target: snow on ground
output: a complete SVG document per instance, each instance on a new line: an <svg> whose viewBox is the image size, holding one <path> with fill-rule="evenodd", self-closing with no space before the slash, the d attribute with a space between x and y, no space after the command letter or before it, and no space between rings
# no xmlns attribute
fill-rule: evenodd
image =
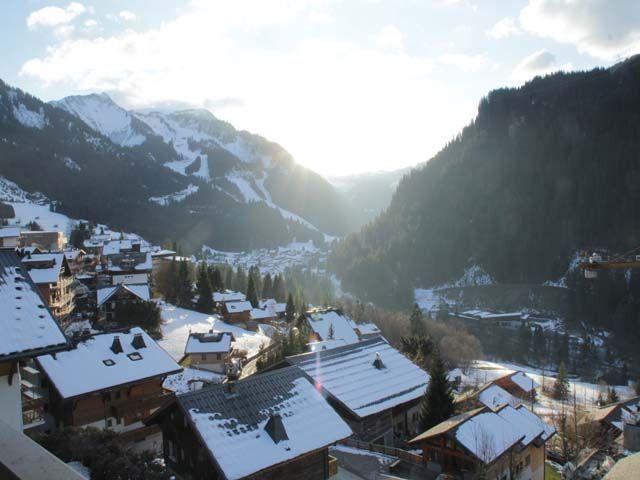
<svg viewBox="0 0 640 480"><path fill-rule="evenodd" d="M582 257L580 252L576 251L571 259L570 259L568 267L565 273L562 277L557 280L551 280L543 283L543 285L548 286L552 286L562 288L567 288L566 280L569 274L577 269Z"/></svg>
<svg viewBox="0 0 640 480"><path fill-rule="evenodd" d="M199 191L199 187L197 185L189 184L186 188L180 191L167 195L155 197L150 197L149 200L150 202L155 203L162 206L166 206L172 203L181 202L187 197Z"/></svg>
<svg viewBox="0 0 640 480"><path fill-rule="evenodd" d="M186 368L180 373L168 376L163 383L163 388L167 389L179 394L191 391L195 388L198 388L198 384L202 382L220 383L225 377L224 375L209 371L193 368Z"/></svg>
<svg viewBox="0 0 640 480"><path fill-rule="evenodd" d="M14 207L15 214L15 218L9 220L9 226L20 226L25 227L29 222L34 221L38 223L44 230L53 230L62 231L68 236L72 228L73 220L63 214L50 211L49 205L41 205L30 203L7 202Z"/></svg>
<svg viewBox="0 0 640 480"><path fill-rule="evenodd" d="M414 300L422 310L427 311L434 310L441 302L446 300L441 293L442 291L450 288L454 288L485 285L491 285L495 283L492 277L480 266L476 265L472 265L466 269L462 276L454 282L426 289L416 288L414 291Z"/></svg>
<svg viewBox="0 0 640 480"><path fill-rule="evenodd" d="M190 332L207 332L212 329L216 332L232 332L235 338L234 348L246 351L248 356L258 353L261 345L267 346L270 342L270 338L256 332L252 332L224 322L216 315L209 315L190 310L177 307L167 303L160 302L161 314L164 323L162 327L163 339L158 342L174 359L179 360L183 356L186 343Z"/></svg>
<svg viewBox="0 0 640 480"><path fill-rule="evenodd" d="M42 130L44 126L48 124L48 120L45 115L42 107L37 111L29 110L24 104L20 103L17 106L13 104L13 113L16 120L24 126L30 128L34 128Z"/></svg>
<svg viewBox="0 0 640 480"><path fill-rule="evenodd" d="M3 177L0 177L0 200L18 202L26 202L41 203L47 200L43 194L38 192L34 193L30 193L22 189L15 183Z"/></svg>
<svg viewBox="0 0 640 480"><path fill-rule="evenodd" d="M348 446L346 445L338 444L333 446L328 450L335 451L347 453L355 455L359 455L372 457L377 458L381 465L388 465L394 462L398 458L379 453Z"/></svg>
<svg viewBox="0 0 640 480"><path fill-rule="evenodd" d="M549 371L544 372L540 369L506 362L497 362L478 360L473 363L463 380L463 384L474 386L481 386L507 374L519 370L524 372L536 382L547 388L551 388L555 379L555 372ZM599 385L569 378L569 389L571 397L575 393L577 403L590 409L595 408L598 395L601 390ZM549 415L560 410L561 403L542 394L539 388L535 411L540 414ZM620 399L624 400L636 395L630 386L618 385L615 387Z"/></svg>

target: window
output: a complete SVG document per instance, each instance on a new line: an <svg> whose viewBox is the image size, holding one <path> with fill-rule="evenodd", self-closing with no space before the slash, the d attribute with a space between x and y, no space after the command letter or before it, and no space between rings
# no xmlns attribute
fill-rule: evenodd
<svg viewBox="0 0 640 480"><path fill-rule="evenodd" d="M216 359L219 360L223 359L222 358L222 354L221 353L217 353L216 355Z"/></svg>
<svg viewBox="0 0 640 480"><path fill-rule="evenodd" d="M105 366L111 366L115 365L115 362L111 359L107 359L102 361Z"/></svg>
<svg viewBox="0 0 640 480"><path fill-rule="evenodd" d="M134 352L127 355L132 361L138 361L142 359L142 357L140 353L138 352Z"/></svg>
<svg viewBox="0 0 640 480"><path fill-rule="evenodd" d="M203 353L201 355L201 360L205 361L206 359L206 355L207 354Z"/></svg>

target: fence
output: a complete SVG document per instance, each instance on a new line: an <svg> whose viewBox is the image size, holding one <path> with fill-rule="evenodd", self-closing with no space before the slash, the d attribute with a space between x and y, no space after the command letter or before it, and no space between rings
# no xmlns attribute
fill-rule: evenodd
<svg viewBox="0 0 640 480"><path fill-rule="evenodd" d="M397 458L410 463L421 466L424 466L422 456L399 448L383 445L375 444L354 439L347 439L342 442L344 445L362 450L367 450L373 452L382 454Z"/></svg>

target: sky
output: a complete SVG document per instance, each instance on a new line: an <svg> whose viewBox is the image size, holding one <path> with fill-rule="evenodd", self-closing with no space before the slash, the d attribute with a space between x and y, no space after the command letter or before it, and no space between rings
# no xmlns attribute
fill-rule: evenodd
<svg viewBox="0 0 640 480"><path fill-rule="evenodd" d="M400 168L428 160L474 118L480 99L494 88L517 86L536 76L559 70L581 70L613 64L640 51L640 2L635 0L494 0L152 0L57 1L5 0L0 4L0 79L47 101L74 94L105 92L125 108L162 106L207 108L219 118L283 145L300 163L324 175L335 176Z"/></svg>

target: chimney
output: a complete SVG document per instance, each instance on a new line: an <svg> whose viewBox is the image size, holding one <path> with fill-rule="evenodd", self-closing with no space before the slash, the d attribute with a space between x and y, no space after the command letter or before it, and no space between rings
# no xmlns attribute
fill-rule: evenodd
<svg viewBox="0 0 640 480"><path fill-rule="evenodd" d="M386 368L384 364L381 359L379 352L376 352L376 357L373 363L373 366L378 369L380 370L384 368Z"/></svg>
<svg viewBox="0 0 640 480"><path fill-rule="evenodd" d="M138 334L134 334L134 337L131 343L132 346L137 350L147 347L144 341L144 339L141 333L136 333Z"/></svg>
<svg viewBox="0 0 640 480"><path fill-rule="evenodd" d="M265 430L276 444L282 441L289 440L286 430L282 421L282 418L280 414L271 414L265 427Z"/></svg>
<svg viewBox="0 0 640 480"><path fill-rule="evenodd" d="M122 353L123 351L119 336L115 336L113 340L112 344L110 348L115 354Z"/></svg>

